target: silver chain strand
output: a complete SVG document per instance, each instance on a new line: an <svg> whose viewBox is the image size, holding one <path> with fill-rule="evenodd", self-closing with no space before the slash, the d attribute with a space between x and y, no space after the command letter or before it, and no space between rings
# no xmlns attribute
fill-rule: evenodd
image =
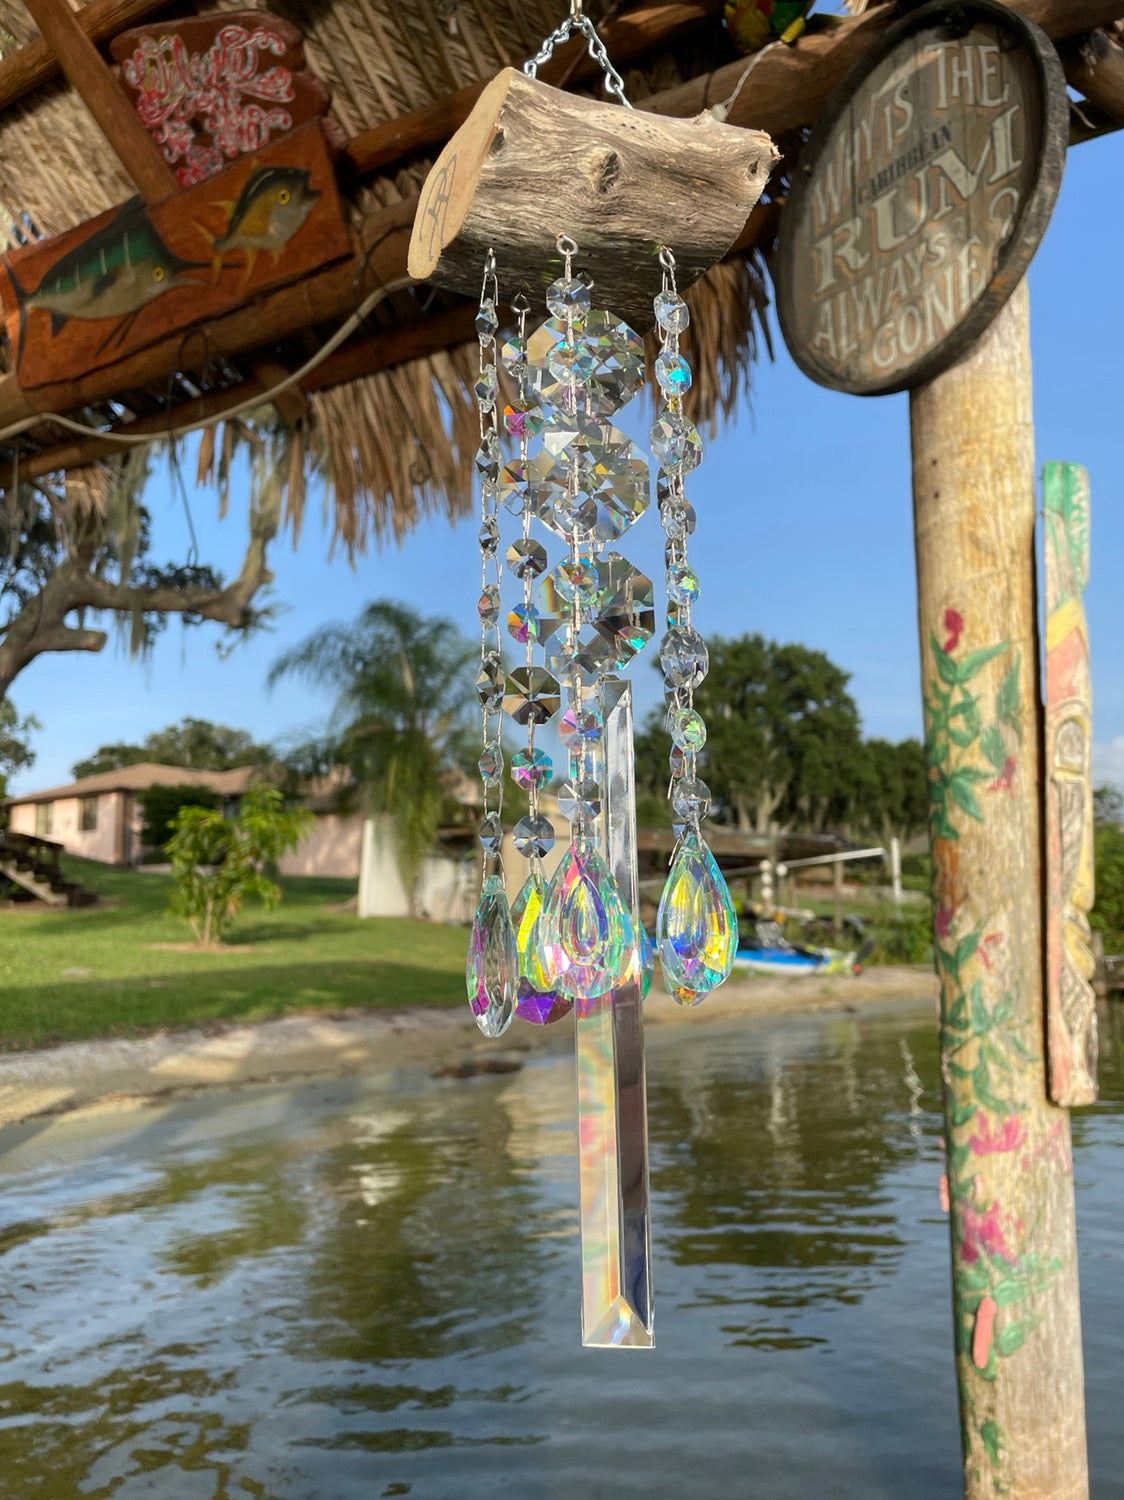
<svg viewBox="0 0 1124 1500"><path fill-rule="evenodd" d="M625 108L634 108L626 95L624 80L611 61L604 43L591 20L582 11L582 0L571 0L570 14L555 31L546 38L537 54L526 62L523 69L526 76L536 79L539 67L548 62L557 47L569 39L575 31L585 37L589 56L605 75L605 92L615 97Z"/></svg>
<svg viewBox="0 0 1124 1500"><path fill-rule="evenodd" d="M495 471L481 470L481 596L483 600L491 583L499 593L502 567L496 526L498 482ZM497 393L489 403L478 394L478 412L482 455L491 455L498 464L499 445L496 412ZM498 293L495 255L489 248L483 271L478 318L494 322ZM501 655L500 614L490 626L481 614L481 673L486 673L491 663L499 664ZM479 352L479 370L482 383L488 370L496 374L496 351L494 329L478 322ZM485 750L501 744L498 728L501 705L482 700L482 742ZM485 822L493 815L502 817L503 781L502 767L494 786L484 777L482 817ZM503 866L501 852L485 850L484 873ZM485 543L484 538L489 529L493 535L491 550ZM496 806L492 806L494 792Z"/></svg>

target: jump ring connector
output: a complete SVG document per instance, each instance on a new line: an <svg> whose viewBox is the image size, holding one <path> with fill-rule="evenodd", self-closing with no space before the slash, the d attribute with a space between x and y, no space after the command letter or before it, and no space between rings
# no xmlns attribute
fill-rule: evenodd
<svg viewBox="0 0 1124 1500"><path fill-rule="evenodd" d="M578 253L579 245L568 235L563 233L558 235L556 242L556 247L559 253L565 257L572 257Z"/></svg>
<svg viewBox="0 0 1124 1500"><path fill-rule="evenodd" d="M532 304L529 297L524 291L519 291L512 300L512 309L518 314L523 314L527 313L531 310Z"/></svg>
<svg viewBox="0 0 1124 1500"><path fill-rule="evenodd" d="M659 248L659 263L662 268L670 273L674 274L676 267L675 257L670 247L662 244Z"/></svg>

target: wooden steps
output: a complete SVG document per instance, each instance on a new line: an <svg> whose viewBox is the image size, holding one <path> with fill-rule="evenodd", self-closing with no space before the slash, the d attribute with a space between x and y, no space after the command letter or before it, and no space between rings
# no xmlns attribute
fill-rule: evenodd
<svg viewBox="0 0 1124 1500"><path fill-rule="evenodd" d="M37 837L0 830L0 875L14 886L24 899L34 899L56 908L75 908L96 904L98 895L82 884L65 876L60 867L61 845Z"/></svg>

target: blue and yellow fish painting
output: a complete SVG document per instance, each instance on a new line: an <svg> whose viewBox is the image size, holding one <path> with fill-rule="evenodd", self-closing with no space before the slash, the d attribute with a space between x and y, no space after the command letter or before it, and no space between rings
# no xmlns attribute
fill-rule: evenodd
<svg viewBox="0 0 1124 1500"><path fill-rule="evenodd" d="M225 233L216 238L201 226L196 226L213 244L215 270L220 268L228 251L239 250L245 254L247 279L251 273L258 253L268 251L276 263L293 237L309 217L322 193L310 186L311 172L301 168L279 166L259 168L251 173L237 201L224 203L230 214Z"/></svg>
<svg viewBox="0 0 1124 1500"><path fill-rule="evenodd" d="M124 204L112 220L79 245L66 253L46 272L34 292L21 287L10 264L8 268L19 304L19 340L16 366L22 358L28 313L37 308L50 313L52 336L57 336L69 320L122 320L109 334L97 352L126 337L139 313L152 301L179 286L197 284L198 278L185 274L207 263L182 259L165 243L138 196Z"/></svg>

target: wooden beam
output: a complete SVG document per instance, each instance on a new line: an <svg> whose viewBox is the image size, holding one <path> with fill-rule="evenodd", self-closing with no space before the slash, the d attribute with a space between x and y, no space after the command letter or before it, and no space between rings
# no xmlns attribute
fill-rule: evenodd
<svg viewBox="0 0 1124 1500"><path fill-rule="evenodd" d="M345 153L360 173L368 173L421 151L441 146L464 122L494 75L490 75L432 103L384 122L353 137ZM600 30L613 61L620 66L669 41L676 40L709 21L718 22L722 11L722 0L681 0L677 3L654 4L609 21ZM542 80L562 87L581 82L601 71L589 55L584 39L566 43L538 73Z"/></svg>
<svg viewBox="0 0 1124 1500"><path fill-rule="evenodd" d="M69 80L86 105L96 123L146 202L155 202L178 190L178 183L151 136L141 123L108 65L104 61L65 0L23 0L26 7Z"/></svg>
<svg viewBox="0 0 1124 1500"><path fill-rule="evenodd" d="M31 90L48 82L60 73L59 60L41 36L0 61L0 109L7 107ZM88 0L75 14L80 27L93 43L98 44L108 41L120 31L138 23L154 12L167 8L170 0Z"/></svg>
<svg viewBox="0 0 1124 1500"><path fill-rule="evenodd" d="M1061 52L1067 83L1111 119L1124 125L1124 47L1098 29L1064 46Z"/></svg>

